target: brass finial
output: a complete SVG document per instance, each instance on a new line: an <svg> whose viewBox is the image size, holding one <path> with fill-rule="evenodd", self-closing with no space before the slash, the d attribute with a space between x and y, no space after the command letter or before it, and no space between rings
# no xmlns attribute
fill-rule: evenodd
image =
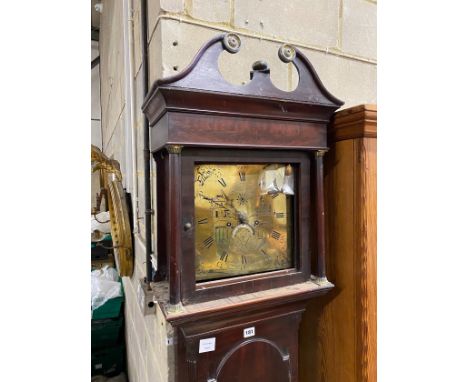
<svg viewBox="0 0 468 382"><path fill-rule="evenodd" d="M241 42L240 38L237 34L231 33L224 35L223 41L223 45L226 50L231 53L236 53L240 50Z"/></svg>
<svg viewBox="0 0 468 382"><path fill-rule="evenodd" d="M284 44L279 48L278 53L278 55L281 60L282 61L286 63L293 61L296 56L296 51L294 47L288 44Z"/></svg>

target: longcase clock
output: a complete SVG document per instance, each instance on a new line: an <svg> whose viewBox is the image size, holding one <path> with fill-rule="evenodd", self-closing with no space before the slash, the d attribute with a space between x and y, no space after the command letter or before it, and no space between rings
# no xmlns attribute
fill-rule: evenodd
<svg viewBox="0 0 468 382"><path fill-rule="evenodd" d="M250 82L242 87L225 82L218 69L218 57L224 51L234 54L240 50L241 40L235 33L215 37L204 45L187 68L178 75L156 81L142 106L151 126L151 150L156 163L157 181L157 269L153 285L159 291L158 301L165 316L177 333L176 381L222 382L247 381L269 382L297 381L298 349L298 326L306 304L311 298L325 293L333 287L326 279L324 256L325 247L323 185L323 156L327 150L327 126L334 111L344 104L326 90L305 55L289 44L279 47L279 58L285 63L292 63L299 73L299 85L290 93L278 89L271 83L269 65L261 60L253 63Z"/></svg>

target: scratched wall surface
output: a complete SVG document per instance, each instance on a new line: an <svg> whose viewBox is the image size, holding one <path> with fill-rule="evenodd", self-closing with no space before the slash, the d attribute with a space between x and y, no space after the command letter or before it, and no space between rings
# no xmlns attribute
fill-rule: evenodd
<svg viewBox="0 0 468 382"><path fill-rule="evenodd" d="M368 0L148 0L149 86L156 79L177 73L187 66L200 47L210 38L220 33L232 31L239 34L242 40L242 50L236 55L223 54L220 58L220 70L228 81L238 84L248 81L251 63L262 58L269 63L273 83L281 89L292 90L297 85L298 77L292 65L282 63L277 56L278 47L283 43L293 44L307 55L327 89L345 102L344 108L363 103L376 103L376 1ZM128 362L130 381L171 381L173 374L172 347L165 344L171 330L158 314L144 317L138 308L136 289L137 283L145 274L143 159L143 116L140 109L142 103L141 34L140 0L129 0L133 11L130 16L132 23L130 34L133 44L130 54L133 66L132 80L134 84L136 116L131 128L136 134L136 179L132 195L138 219L135 226L136 263L134 277L125 279ZM123 5L127 1L103 0L100 34L102 131L103 150L106 154L120 161L125 177L133 162L126 160L126 116L129 106L125 90L125 65L123 43ZM151 176L153 187L156 175L152 170Z"/></svg>

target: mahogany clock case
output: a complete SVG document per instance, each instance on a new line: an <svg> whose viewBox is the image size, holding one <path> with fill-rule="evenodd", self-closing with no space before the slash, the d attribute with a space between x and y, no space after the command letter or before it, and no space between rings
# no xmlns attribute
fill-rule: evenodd
<svg viewBox="0 0 468 382"><path fill-rule="evenodd" d="M181 249L182 255L180 267L181 276L181 299L182 303L203 301L283 286L306 281L310 278L311 268L311 257L314 261L317 254L312 250L316 247L310 243L316 241L316 235L311 224L313 214L311 202L314 176L311 174L310 153L294 151L244 150L228 150L193 148L188 147L181 150L181 204L182 226L191 228L181 230ZM294 221L293 268L197 283L195 277L194 196L194 166L198 163L245 163L280 163L291 164L295 167L296 189L294 200ZM168 205L171 194L168 189L169 185L166 181L169 168L168 155L161 151L156 157L159 190L158 199L159 205ZM167 225L169 209L164 209L162 214L158 214L157 228L159 233L158 248L162 253L167 253L167 242L163 239L168 237L170 227ZM168 263L164 256L160 256L159 268L166 274Z"/></svg>
<svg viewBox="0 0 468 382"><path fill-rule="evenodd" d="M226 382L254 381L263 382L276 382L297 381L298 375L298 338L297 334L305 304L304 302L294 302L279 307L228 315L214 319L206 319L201 322L193 322L182 325L178 328L178 351L179 366L176 371L178 381L205 382L209 381ZM214 339L214 351L200 352L200 340ZM250 337L245 335L245 330L252 330L254 335Z"/></svg>
<svg viewBox="0 0 468 382"><path fill-rule="evenodd" d="M260 61L253 64L250 82L242 87L225 82L218 68L219 55L225 51L234 54L240 50L240 39L237 35L229 34L215 37L203 46L188 67L177 75L156 81L145 99L142 108L150 124L150 149L156 162L157 202L157 234L158 270L154 281L169 279L170 300L172 304L204 301L288 285L304 281L315 271L316 276L324 278L323 202L322 155L318 155L318 151L327 149L327 126L334 111L344 104L326 90L306 56L290 45L280 46L279 55L283 62L293 64L299 75L299 84L295 90L288 92L276 88L271 81L268 64ZM208 162L213 160L228 163L274 163L280 161L296 163L299 168L295 212L295 249L294 268L196 284L195 279L194 242L192 229L184 230L189 225L193 226L194 199L193 190L193 167L196 162Z"/></svg>
<svg viewBox="0 0 468 382"><path fill-rule="evenodd" d="M292 64L299 74L298 87L289 93L276 88L270 80L270 70L265 62L257 61L252 66L251 81L242 87L228 83L219 72L218 61L220 54L226 51L234 55L240 50L240 37L232 33L214 37L203 46L188 67L176 75L155 81L141 108L150 124L150 150L156 162L157 255L158 269L153 284L166 285L166 294L157 297L162 312L177 332L176 378L178 382L219 382L250 381L269 382L298 381L298 324L307 303L312 297L323 295L334 286L327 281L325 270L325 219L323 185L323 155L327 149L327 129L333 114L343 103L326 90L306 56L291 45L282 45L277 53L284 64ZM295 170L293 268L200 282L196 282L194 218L194 166L201 163L279 163L292 164ZM216 344L206 352L200 350L201 340L212 337ZM256 334L246 338L244 330L254 326Z"/></svg>

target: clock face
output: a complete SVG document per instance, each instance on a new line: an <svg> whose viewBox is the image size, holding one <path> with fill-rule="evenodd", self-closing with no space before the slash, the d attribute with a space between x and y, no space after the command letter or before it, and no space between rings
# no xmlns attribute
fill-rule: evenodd
<svg viewBox="0 0 468 382"><path fill-rule="evenodd" d="M282 164L225 164L207 163L194 166L195 243L196 259L196 281L204 281L289 268L293 267L293 194L294 185L278 189L276 184L285 179L274 174L293 174L292 166Z"/></svg>

